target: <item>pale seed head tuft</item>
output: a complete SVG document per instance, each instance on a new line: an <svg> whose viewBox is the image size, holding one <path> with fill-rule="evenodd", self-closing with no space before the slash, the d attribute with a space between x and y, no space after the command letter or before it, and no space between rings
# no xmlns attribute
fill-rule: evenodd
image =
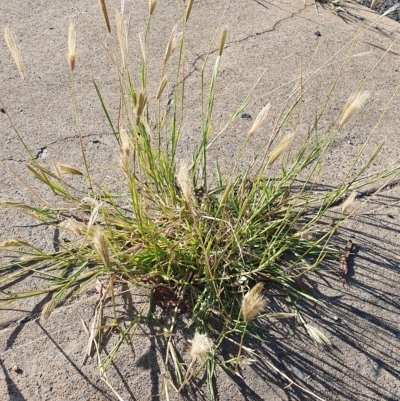
<svg viewBox="0 0 400 401"><path fill-rule="evenodd" d="M153 15L157 2L157 0L149 0L149 14L152 15Z"/></svg>
<svg viewBox="0 0 400 401"><path fill-rule="evenodd" d="M362 92L358 92L350 96L343 109L340 120L338 125L338 129L341 129L358 111L362 105L369 96L369 91Z"/></svg>
<svg viewBox="0 0 400 401"><path fill-rule="evenodd" d="M142 54L143 62L145 65L147 62L147 56L145 40L145 33L143 32L138 34L139 42Z"/></svg>
<svg viewBox="0 0 400 401"><path fill-rule="evenodd" d="M120 48L121 55L122 65L124 69L126 68L127 54L127 38L126 34L125 25L121 14L117 9L116 11L116 23L117 35Z"/></svg>
<svg viewBox="0 0 400 401"><path fill-rule="evenodd" d="M193 361L197 361L201 363L205 360L207 356L212 350L213 345L210 339L204 334L200 334L196 332L193 339L191 341L191 345L190 354Z"/></svg>
<svg viewBox="0 0 400 401"><path fill-rule="evenodd" d="M51 314L54 310L56 306L56 301L53 297L49 302L46 303L42 310L41 317L46 320L50 317Z"/></svg>
<svg viewBox="0 0 400 401"><path fill-rule="evenodd" d="M268 167L272 165L283 153L287 148L291 146L294 140L295 135L296 134L293 133L286 135L271 152L268 158L266 165Z"/></svg>
<svg viewBox="0 0 400 401"><path fill-rule="evenodd" d="M76 54L75 50L76 46L76 31L73 23L71 23L69 27L68 42L68 61L71 71L74 71L76 60Z"/></svg>
<svg viewBox="0 0 400 401"><path fill-rule="evenodd" d="M179 38L180 35L177 34L177 25L175 25L172 30L171 35L170 35L166 50L165 52L163 65L165 66L173 53L177 45Z"/></svg>
<svg viewBox="0 0 400 401"><path fill-rule="evenodd" d="M119 132L120 138L120 145L121 153L125 154L125 155L129 156L130 154L131 147L129 137L125 129L124 128L120 128Z"/></svg>
<svg viewBox="0 0 400 401"><path fill-rule="evenodd" d="M102 14L106 24L106 26L108 33L111 33L110 21L109 20L107 9L106 5L105 0L99 0L99 3L101 8Z"/></svg>
<svg viewBox="0 0 400 401"><path fill-rule="evenodd" d="M156 99L159 100L166 86L167 82L167 76L166 78L165 74L160 82L157 92Z"/></svg>
<svg viewBox="0 0 400 401"><path fill-rule="evenodd" d="M342 206L342 213L345 214L346 214L351 207L353 203L357 196L357 192L355 191L353 191L350 195L344 202Z"/></svg>
<svg viewBox="0 0 400 401"><path fill-rule="evenodd" d="M242 308L243 318L246 324L250 322L265 308L266 304L266 300L261 294L263 287L263 283L257 283L244 297L242 303Z"/></svg>
<svg viewBox="0 0 400 401"><path fill-rule="evenodd" d="M258 130L265 119L268 113L271 106L269 102L267 105L263 107L263 108L259 113L256 118L252 126L248 132L248 136L251 137L253 137Z"/></svg>
<svg viewBox="0 0 400 401"><path fill-rule="evenodd" d="M319 330L309 324L305 323L304 322L303 326L310 337L317 345L322 346L328 346L331 344L329 339Z"/></svg>
<svg viewBox="0 0 400 401"><path fill-rule="evenodd" d="M191 11L194 1L195 0L189 0L188 4L187 5L185 16L185 24L188 21Z"/></svg>
<svg viewBox="0 0 400 401"><path fill-rule="evenodd" d="M130 157L131 145L127 132L122 128L120 128L120 147L121 151L120 164L122 170L126 175L128 178L131 177L131 161Z"/></svg>
<svg viewBox="0 0 400 401"><path fill-rule="evenodd" d="M219 56L221 56L224 48L227 35L227 29L225 26L222 30L220 38L219 47Z"/></svg>
<svg viewBox="0 0 400 401"><path fill-rule="evenodd" d="M191 186L189 176L189 169L186 163L183 163L180 167L179 171L176 178L179 186L184 196L187 205L191 205Z"/></svg>
<svg viewBox="0 0 400 401"><path fill-rule="evenodd" d="M147 103L147 97L145 93L141 92L140 92L137 99L136 116L136 124L137 126L140 122L141 117L145 107Z"/></svg>
<svg viewBox="0 0 400 401"><path fill-rule="evenodd" d="M131 174L132 170L131 165L131 161L129 157L126 154L122 153L120 157L120 166L122 170L127 177L127 178L131 178Z"/></svg>
<svg viewBox="0 0 400 401"><path fill-rule="evenodd" d="M108 269L111 267L111 263L109 253L109 249L107 243L107 242L103 233L100 229L96 229L92 244L93 249L98 255L101 259L105 267Z"/></svg>
<svg viewBox="0 0 400 401"><path fill-rule="evenodd" d="M18 40L15 34L12 30L7 27L6 27L4 31L4 35L6 43L8 47L20 73L24 81L26 81L26 78L22 60L21 52L20 51Z"/></svg>
<svg viewBox="0 0 400 401"><path fill-rule="evenodd" d="M57 164L57 167L60 174L67 175L82 175L84 174L80 171L70 166L62 164Z"/></svg>
<svg viewBox="0 0 400 401"><path fill-rule="evenodd" d="M78 235L83 235L84 232L86 228L87 228L85 224L78 222L72 218L69 218L62 226L64 229L74 233Z"/></svg>

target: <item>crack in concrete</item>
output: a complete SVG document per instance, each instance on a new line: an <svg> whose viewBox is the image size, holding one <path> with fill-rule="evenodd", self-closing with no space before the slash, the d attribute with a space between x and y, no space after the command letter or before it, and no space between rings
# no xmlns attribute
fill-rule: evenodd
<svg viewBox="0 0 400 401"><path fill-rule="evenodd" d="M277 26L283 22L287 20L291 19L302 12L302 9L297 13L293 13L286 17L281 19L274 24L272 28L269 28L263 31L253 33L235 41L229 42L225 45L225 49L230 47L236 44L244 42L252 38L266 34L275 31ZM197 55L196 59L192 62L193 70L186 75L185 80L197 70L196 64L200 59L204 59L205 56L216 53L220 49L216 48L208 53L204 53L199 55Z"/></svg>
<svg viewBox="0 0 400 401"><path fill-rule="evenodd" d="M45 146L39 147L39 151L37 151L35 159L40 159L43 152L46 149L50 146L64 142L70 139L78 139L80 138L76 135L71 135L55 140L51 142L50 142ZM29 159L25 160L15 159L11 156L8 156L10 157L0 159L0 162L6 162L25 163L29 161ZM83 135L82 138L84 139L97 136L102 137L106 136L107 135L114 135L113 133L105 132L101 133ZM95 139L91 141L93 142L91 143L99 143L101 142Z"/></svg>

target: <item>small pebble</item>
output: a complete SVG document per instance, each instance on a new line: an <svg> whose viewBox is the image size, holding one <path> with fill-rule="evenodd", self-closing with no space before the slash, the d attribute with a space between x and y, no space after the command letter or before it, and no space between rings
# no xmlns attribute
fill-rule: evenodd
<svg viewBox="0 0 400 401"><path fill-rule="evenodd" d="M23 372L23 370L21 368L16 365L14 365L12 369L15 373L20 374L24 373Z"/></svg>
<svg viewBox="0 0 400 401"><path fill-rule="evenodd" d="M241 116L241 118L246 119L251 119L252 117L251 115L247 113L243 113Z"/></svg>

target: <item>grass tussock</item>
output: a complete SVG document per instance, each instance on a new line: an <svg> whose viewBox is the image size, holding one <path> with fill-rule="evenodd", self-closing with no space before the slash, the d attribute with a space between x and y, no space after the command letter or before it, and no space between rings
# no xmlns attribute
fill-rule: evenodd
<svg viewBox="0 0 400 401"><path fill-rule="evenodd" d="M171 386L179 391L190 381L205 370L210 393L213 398L215 365L229 374L238 374L241 365L253 360L254 352L244 346L245 336L253 335L258 319L294 318L316 344L323 346L330 343L326 336L308 323L296 303L301 298L324 306L305 290L300 281L328 259L338 259L339 252L329 241L335 231L349 216L357 189L399 172L397 163L369 175L364 174L381 149L382 145L365 161L360 150L350 169L335 189L316 191L319 175L338 133L361 109L369 94L358 90L343 107L342 111L323 133L315 131L325 109L311 122L307 136L297 134L296 123L304 88L297 88L291 104L283 109L263 151L240 172L237 167L244 149L264 124L271 105L264 106L249 129L242 146L229 169L228 177L210 158L209 150L248 105L247 100L235 110L222 131L214 133L212 120L218 72L229 31L223 27L208 88L204 87L206 68L202 69L202 93L208 93L202 103L201 137L188 161L178 157L186 109L183 76L185 33L194 2L189 0L183 6L181 19L173 28L164 54L160 55L161 71L156 96L148 93L146 54L148 35L157 1L150 0L146 31L140 38L143 58L137 70L140 80L136 80L129 64L128 35L123 15L116 11L116 38L112 38L106 3L100 0L101 9L113 48L112 58L119 81L121 105L118 122L112 120L101 96L101 87L94 85L119 150L120 178L124 183L124 190L117 195L91 176L83 145L74 84L76 33L73 24L68 30L68 61L71 72L72 96L84 170L58 163L52 172L33 159L27 166L30 175L54 195L52 202L39 197L37 205L3 200L3 206L15 208L68 235L69 240L61 244L59 250L47 254L31 244L15 239L4 241L0 247L15 252L15 258L1 269L0 286L7 285L31 272L44 278L47 284L42 289L20 293L7 290L1 291L0 302L2 306L22 298L47 293L53 297L43 310L45 319L65 299L93 287L98 291L100 300L89 333L88 355L97 351L102 379L113 389L105 374L121 344L133 336L139 325L157 321L156 308L169 309L173 317L171 327L163 332L168 345L165 359L164 390ZM126 325L121 324L115 305L115 296L120 285L145 290L148 295L146 307ZM189 357L178 353L173 336L184 310L191 314L187 326L193 330ZM120 339L108 354L102 354L103 322L102 313L107 301L114 311L113 329ZM5 32L6 41L22 78L26 79L16 36L7 28ZM342 218L331 228L323 229L322 221L331 207L345 200ZM270 309L266 289L283 296L286 304L282 312ZM236 358L225 361L219 351L226 340L237 344ZM76 175L83 176L87 186L74 187L73 180ZM30 155L29 147L15 131ZM71 181L66 182L63 175L72 175ZM108 282L106 288L99 283L99 279ZM168 95L173 97L172 106L168 101Z"/></svg>

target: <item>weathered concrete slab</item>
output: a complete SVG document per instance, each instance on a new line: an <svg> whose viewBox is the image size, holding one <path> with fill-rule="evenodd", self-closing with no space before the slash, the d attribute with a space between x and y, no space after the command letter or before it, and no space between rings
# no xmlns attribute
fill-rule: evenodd
<svg viewBox="0 0 400 401"><path fill-rule="evenodd" d="M180 150L183 159L200 136L200 71L213 34L219 35L217 26L224 11L222 25L228 27L228 37L221 65L215 109L215 133L222 127L233 110L238 107L257 80L262 77L253 94L254 102L246 112L254 118L264 104L272 102L271 117L264 130L251 141L242 166L254 152L263 149L278 113L300 78L307 83L301 116L296 129L299 142L323 103L331 85L338 76L338 83L321 124L321 130L337 115L347 98L367 76L364 87L371 95L362 112L340 133L322 178L324 183L334 185L341 178L376 123L400 81L400 43L393 43L400 33L400 24L385 18L371 22L379 16L349 4L342 19L319 5L317 12L311 1L305 9L303 1L234 0L230 2L196 1L189 23L186 68L187 107L185 137ZM270 361L297 382L327 400L398 400L400 396L399 358L398 349L400 335L399 318L399 187L385 190L367 209L371 211L349 223L340 233L345 238L352 237L359 246L352 273L350 288L342 288L335 271L322 274L314 290L330 307L318 314L310 310L310 319L327 334L334 345L330 352L318 350L291 324L270 323L265 332L269 345L247 344L262 352L266 361ZM76 70L76 85L82 130L90 161L101 167L93 174L112 182L117 173L118 154L115 142L103 115L90 78L94 77L114 118L118 109L118 87L112 65L99 41L108 42L97 2L82 0L76 7L72 2L36 0L29 2L19 0L0 4L0 27L9 26L19 37L31 93L27 92L4 43L0 40L0 97L23 137L43 164L50 166L53 159L82 169L71 98L71 84L66 55L67 32L70 21L76 22L78 59ZM41 322L38 316L44 301L37 308L32 300L23 301L0 313L1 336L0 343L1 374L0 399L13 400L116 399L98 378L95 359L82 364L86 340L79 318L90 319L96 299L89 294L58 309L47 323ZM117 357L117 366L110 369L109 378L126 400L146 400L161 391L161 369L162 343L152 334L139 337ZM290 386L264 362L243 369L244 382L234 382L219 374L219 399L224 400L305 400L309 397ZM26 175L23 165L28 159L4 114L0 114L1 198L33 200L33 195L16 178L14 173ZM148 49L150 90L156 92L162 56L172 27L180 18L180 2L164 0L157 5ZM382 140L387 144L374 169L400 157L399 114L400 101L397 96L366 146L364 161ZM2 210L0 216L0 240L18 236L49 249L53 246L53 233L14 212ZM215 145L213 155L227 171L252 121L240 118ZM130 24L131 62L134 67L140 53L136 36L145 29L148 2L134 3ZM183 399L202 398L195 389L183 395ZM367 29L352 43L365 16ZM120 1L107 1L111 17ZM21 286L38 285L33 277L28 283L16 283ZM18 365L23 372L14 372L13 365ZM40 116L42 133L34 113ZM181 333L182 352L186 340ZM217 54L213 49L210 66ZM125 4L127 14L131 5Z"/></svg>

